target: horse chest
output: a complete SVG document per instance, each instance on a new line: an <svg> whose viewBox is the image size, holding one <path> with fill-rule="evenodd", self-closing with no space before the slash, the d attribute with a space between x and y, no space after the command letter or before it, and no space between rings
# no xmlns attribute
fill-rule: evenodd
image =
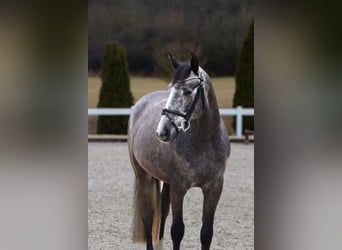
<svg viewBox="0 0 342 250"><path fill-rule="evenodd" d="M182 177L183 181L190 183L191 186L200 186L216 178L224 173L225 159L220 153L221 152L216 152L214 147L210 147L210 145L203 146L199 144L188 147L184 145L178 149L175 158L174 167L174 175Z"/></svg>

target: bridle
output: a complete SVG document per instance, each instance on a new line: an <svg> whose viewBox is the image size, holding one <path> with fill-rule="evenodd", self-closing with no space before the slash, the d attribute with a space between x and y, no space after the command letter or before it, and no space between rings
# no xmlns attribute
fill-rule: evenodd
<svg viewBox="0 0 342 250"><path fill-rule="evenodd" d="M196 96L191 104L190 108L188 109L186 113L182 113L176 110L167 109L163 109L161 115L165 115L170 121L171 123L175 128L177 132L178 133L181 129L184 133L185 132L190 128L190 121L189 121L194 111L196 105L200 97L200 95L202 95L203 107L204 107L204 92L202 81L203 83L203 78L201 77L195 77L197 78L192 78L184 80L184 81L188 81L196 79L200 80L199 84L194 88L194 90L197 88ZM175 122L169 114L171 114L179 116L183 118L184 118L178 127Z"/></svg>

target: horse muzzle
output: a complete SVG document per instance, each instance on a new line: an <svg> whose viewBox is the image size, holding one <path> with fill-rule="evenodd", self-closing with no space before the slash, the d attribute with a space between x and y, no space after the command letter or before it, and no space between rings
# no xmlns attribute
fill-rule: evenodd
<svg viewBox="0 0 342 250"><path fill-rule="evenodd" d="M156 131L156 135L159 141L165 143L169 143L173 142L176 137L177 134L173 135L171 135L169 131L165 130L164 130L160 132Z"/></svg>
<svg viewBox="0 0 342 250"><path fill-rule="evenodd" d="M160 122L156 131L156 135L159 141L166 143L168 143L173 142L176 137L178 133L178 132L174 126L172 126L168 120L169 119L162 119Z"/></svg>

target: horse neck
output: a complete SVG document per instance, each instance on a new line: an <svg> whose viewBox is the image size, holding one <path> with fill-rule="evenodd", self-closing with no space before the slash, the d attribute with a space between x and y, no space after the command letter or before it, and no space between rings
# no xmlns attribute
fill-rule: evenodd
<svg viewBox="0 0 342 250"><path fill-rule="evenodd" d="M208 107L203 112L203 114L192 122L193 130L193 132L197 138L200 138L207 139L215 135L220 132L220 122L221 120L219 112L216 96L213 89L211 82L209 85L208 96Z"/></svg>

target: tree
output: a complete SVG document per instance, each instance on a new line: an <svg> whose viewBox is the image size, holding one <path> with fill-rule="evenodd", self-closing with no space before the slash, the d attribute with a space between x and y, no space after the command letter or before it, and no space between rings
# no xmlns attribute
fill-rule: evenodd
<svg viewBox="0 0 342 250"><path fill-rule="evenodd" d="M191 0L187 1L181 0L154 1L138 0L90 0L88 4L88 70L99 71L101 64L101 59L105 41L117 40L125 47L130 73L154 76L160 73L169 75L168 69L158 65L160 59L165 65L168 61L164 53L160 56L161 51L169 44L173 46L192 44L202 52L199 58L206 60L205 70L212 76L219 76L234 75L236 71L237 59L241 45L240 41L248 28L253 11L254 1L248 0ZM176 51L166 51L176 55L182 51ZM192 46L186 49L185 54L188 55ZM190 51L199 54L194 49Z"/></svg>
<svg viewBox="0 0 342 250"><path fill-rule="evenodd" d="M108 107L129 107L133 105L133 97L130 90L130 82L128 73L128 69L125 50L118 42L113 41L106 44L105 51L103 59L101 75L102 85L101 87L98 105L99 108ZM127 134L128 117L121 116L117 117L105 116L99 116L97 124L97 134Z"/></svg>
<svg viewBox="0 0 342 250"><path fill-rule="evenodd" d="M238 60L236 75L236 88L233 101L233 106L254 107L254 18L250 25L249 30L243 41ZM243 130L248 129L254 130L254 117L244 117L243 124ZM234 127L235 125L235 118L234 120Z"/></svg>
<svg viewBox="0 0 342 250"><path fill-rule="evenodd" d="M174 72L174 68L170 62L167 56L168 52L174 56L181 61L187 61L189 56L191 52L197 55L200 59L200 63L201 67L205 67L205 61L202 57L201 48L193 43L188 42L184 43L176 42L170 42L154 50L153 56L154 62L154 67L156 74L166 82L169 83L172 78Z"/></svg>

